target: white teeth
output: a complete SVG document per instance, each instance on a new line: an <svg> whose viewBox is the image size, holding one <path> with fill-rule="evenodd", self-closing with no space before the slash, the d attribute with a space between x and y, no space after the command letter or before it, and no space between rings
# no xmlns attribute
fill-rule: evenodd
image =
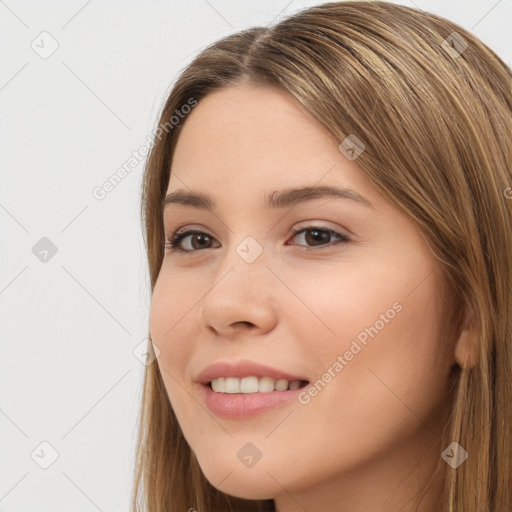
<svg viewBox="0 0 512 512"><path fill-rule="evenodd" d="M211 383L212 390L216 392L220 392L224 391L225 387L225 379L223 377L212 380Z"/></svg>
<svg viewBox="0 0 512 512"><path fill-rule="evenodd" d="M284 391L288 389L288 381L281 379L275 383L275 389L278 391Z"/></svg>
<svg viewBox="0 0 512 512"><path fill-rule="evenodd" d="M264 392L262 393L270 392L274 391L274 381L272 378L268 377L264 377L259 380L259 392Z"/></svg>
<svg viewBox="0 0 512 512"><path fill-rule="evenodd" d="M232 377L222 377L211 380L211 387L214 392L223 393L229 393L233 394L238 393L247 394L260 392L261 393L267 393L275 390L278 391L295 390L299 388L301 384L300 380L290 381L280 379L276 381L269 377L259 378L252 376L240 379Z"/></svg>
<svg viewBox="0 0 512 512"><path fill-rule="evenodd" d="M254 393L258 392L258 379L255 377L245 377L240 380L240 392L243 393Z"/></svg>
<svg viewBox="0 0 512 512"><path fill-rule="evenodd" d="M229 377L225 379L224 390L225 393L240 393L240 380L241 379Z"/></svg>

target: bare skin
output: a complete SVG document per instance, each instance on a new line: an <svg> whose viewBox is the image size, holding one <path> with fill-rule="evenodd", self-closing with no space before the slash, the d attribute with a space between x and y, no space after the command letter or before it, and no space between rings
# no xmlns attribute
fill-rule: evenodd
<svg viewBox="0 0 512 512"><path fill-rule="evenodd" d="M185 436L209 481L225 493L249 499L274 499L278 512L439 512L440 477L433 480L416 510L415 502L433 472L445 447L438 441L447 416L448 379L451 366L462 357L464 345L442 339L447 331L447 313L442 304L440 262L434 257L415 223L381 196L365 177L357 163L346 158L331 135L288 94L273 88L245 84L215 92L199 102L186 121L175 151L168 193L178 190L206 193L217 204L212 212L175 203L167 206L164 216L166 238L183 226L203 232L203 240L191 234L179 243L183 251L166 251L152 299L150 318L151 338L161 351L157 361L171 402ZM249 418L220 418L208 409L195 379L199 372L213 362L250 360L297 375L305 375L310 383L329 380L313 397L304 391L301 398ZM262 199L273 191L310 185L349 188L373 204L373 208L349 199L325 197L282 208L266 208ZM248 237L255 239L263 252L250 264L235 250ZM261 460L247 468L236 455L249 442L261 452ZM351 357L347 352L370 325L379 331ZM345 243L325 230L313 236L314 229L331 230L349 238ZM293 236L292 228L314 228ZM346 365L333 369L340 355Z"/></svg>

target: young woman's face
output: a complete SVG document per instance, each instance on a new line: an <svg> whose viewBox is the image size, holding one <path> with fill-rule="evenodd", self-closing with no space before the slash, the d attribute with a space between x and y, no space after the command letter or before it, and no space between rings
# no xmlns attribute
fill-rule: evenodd
<svg viewBox="0 0 512 512"><path fill-rule="evenodd" d="M165 206L165 235L169 240L176 231L196 230L200 233L185 235L172 252L167 248L153 295L150 314L150 333L160 352L158 363L171 403L185 437L209 481L224 492L249 499L276 498L276 502L305 503L319 489L325 500L334 490L348 505L354 492L364 490L366 499L383 489L390 504L400 492L402 482L420 482L415 465L426 453L436 464L444 447L436 445L444 419L450 369L454 362L453 345L442 341L448 325L441 297L440 265L413 222L387 201L370 185L350 152L342 152L337 141L288 94L274 88L240 85L215 92L200 101L186 120L175 151L167 194L183 193ZM350 190L345 197L325 194L325 187ZM184 198L190 194L199 194L211 203L209 209L202 201ZM308 188L320 188L315 195Z"/></svg>

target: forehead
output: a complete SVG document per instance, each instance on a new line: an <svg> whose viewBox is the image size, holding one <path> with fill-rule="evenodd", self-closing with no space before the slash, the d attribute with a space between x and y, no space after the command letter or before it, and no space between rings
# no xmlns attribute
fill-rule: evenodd
<svg viewBox="0 0 512 512"><path fill-rule="evenodd" d="M286 188L294 184L313 184L362 187L366 182L357 162L348 160L338 149L339 142L290 94L277 88L245 84L216 91L203 98L188 116L180 134L174 154L168 191L189 187L205 190L231 190L243 187L250 187L261 195L271 188Z"/></svg>

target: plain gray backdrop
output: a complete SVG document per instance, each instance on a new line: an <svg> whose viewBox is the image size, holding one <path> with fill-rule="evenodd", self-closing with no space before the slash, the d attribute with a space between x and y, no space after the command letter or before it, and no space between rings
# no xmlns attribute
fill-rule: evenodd
<svg viewBox="0 0 512 512"><path fill-rule="evenodd" d="M267 25L305 7L324 3L316 1L275 1L195 0L186 2L73 0L48 2L0 0L0 45L2 52L0 71L0 219L1 233L0 300L0 512L115 512L128 510L137 418L143 371L141 345L147 336L150 293L139 216L141 180L144 162L129 163L134 151L142 147L156 124L160 108L179 71L208 43L252 25ZM439 14L471 30L510 65L512 54L510 31L512 0L482 0L464 1L404 0L397 3ZM130 169L122 181L106 193L104 183L124 164Z"/></svg>

